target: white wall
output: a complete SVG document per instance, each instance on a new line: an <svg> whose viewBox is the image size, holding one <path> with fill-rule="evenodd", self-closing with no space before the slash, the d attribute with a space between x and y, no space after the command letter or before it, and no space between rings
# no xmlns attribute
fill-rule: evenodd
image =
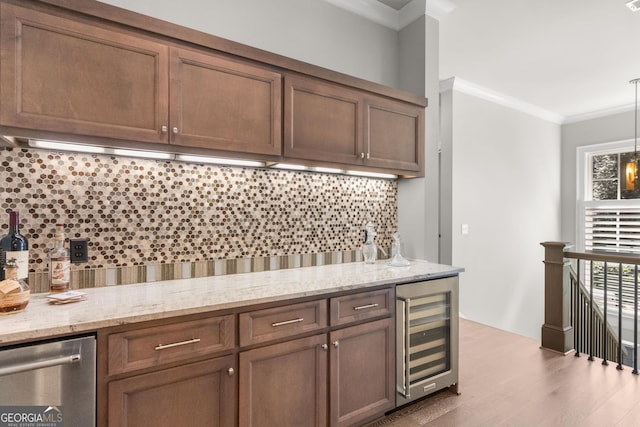
<svg viewBox="0 0 640 427"><path fill-rule="evenodd" d="M634 136L634 111L630 111L599 118L562 125L562 241L575 244L577 240L577 207L576 202L578 198L577 189L577 166L576 151L578 147L602 143L632 140Z"/></svg>
<svg viewBox="0 0 640 427"><path fill-rule="evenodd" d="M183 1L169 0L100 0L103 2L251 46L323 67L397 88L398 80L398 33L321 0L187 0Z"/></svg>
<svg viewBox="0 0 640 427"><path fill-rule="evenodd" d="M402 236L404 253L409 257L424 259L434 262L440 262L438 243L439 223L439 178L438 150L440 137L439 126L440 116L439 101L439 22L428 15L411 24L400 32L400 88L428 97L428 106L425 113L425 178L398 181L398 213L399 230Z"/></svg>
<svg viewBox="0 0 640 427"><path fill-rule="evenodd" d="M560 238L560 155L561 149L560 126L488 101L453 90L443 94L442 130L443 144L443 181L443 191L449 191L450 205L443 204L443 208L451 210L451 263L467 269L461 276L460 297L460 313L469 319L539 339L544 317L544 274L542 241ZM462 235L461 228L464 223L470 228L468 234Z"/></svg>

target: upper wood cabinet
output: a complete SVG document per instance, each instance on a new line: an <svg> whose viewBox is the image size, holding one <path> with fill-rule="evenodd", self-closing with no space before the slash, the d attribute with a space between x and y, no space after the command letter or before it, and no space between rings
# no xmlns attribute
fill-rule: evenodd
<svg viewBox="0 0 640 427"><path fill-rule="evenodd" d="M28 129L152 142L167 142L166 136L161 133L161 127L168 117L168 65L169 51L168 46L120 31L113 31L89 24L3 3L0 8L2 55L0 63L0 86L2 90L0 105L1 125Z"/></svg>
<svg viewBox="0 0 640 427"><path fill-rule="evenodd" d="M326 161L347 164L359 163L362 151L362 99L358 92L336 85L309 78L286 75L285 80L284 121L285 125L284 136L284 157L289 158Z"/></svg>
<svg viewBox="0 0 640 427"><path fill-rule="evenodd" d="M3 94L0 106L0 121L3 126L142 142L158 142L190 147L280 156L281 152L281 134L282 78L279 73L245 62L231 60L209 52L200 52L171 46L120 30L112 30L2 3L2 58L0 83Z"/></svg>
<svg viewBox="0 0 640 427"><path fill-rule="evenodd" d="M282 78L280 74L260 67L219 57L214 55L176 48L171 50L170 122L171 126L171 143L177 145L273 155L281 155L281 110Z"/></svg>
<svg viewBox="0 0 640 427"><path fill-rule="evenodd" d="M311 160L321 160L344 165L353 165L380 168L403 175L421 175L423 170L424 124L424 108L404 102L371 95L329 82L300 76L285 75L284 124L284 158Z"/></svg>
<svg viewBox="0 0 640 427"><path fill-rule="evenodd" d="M403 176L424 176L424 98L262 51L97 2L70 0L64 2L0 0L0 129L5 136L34 137L143 149L249 158L265 161L290 161L306 165L387 172Z"/></svg>
<svg viewBox="0 0 640 427"><path fill-rule="evenodd" d="M423 171L424 147L424 108L394 100L381 97L368 97L365 101L364 128L365 151L366 163L371 166L392 169L402 171L419 172Z"/></svg>

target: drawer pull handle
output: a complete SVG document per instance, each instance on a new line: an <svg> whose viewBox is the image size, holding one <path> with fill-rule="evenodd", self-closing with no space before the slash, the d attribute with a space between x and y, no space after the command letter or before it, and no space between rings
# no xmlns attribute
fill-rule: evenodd
<svg viewBox="0 0 640 427"><path fill-rule="evenodd" d="M380 305L377 303L372 303L374 304L370 304L359 306L354 307L354 310L358 311L360 310L372 308L378 307Z"/></svg>
<svg viewBox="0 0 640 427"><path fill-rule="evenodd" d="M305 319L301 318L299 318L295 319L272 323L272 327L275 327L287 325L301 322Z"/></svg>
<svg viewBox="0 0 640 427"><path fill-rule="evenodd" d="M160 344L155 347L155 350L161 350L176 347L190 344L197 343L201 341L199 338L194 338L189 340L178 342L170 344L165 344L167 345Z"/></svg>

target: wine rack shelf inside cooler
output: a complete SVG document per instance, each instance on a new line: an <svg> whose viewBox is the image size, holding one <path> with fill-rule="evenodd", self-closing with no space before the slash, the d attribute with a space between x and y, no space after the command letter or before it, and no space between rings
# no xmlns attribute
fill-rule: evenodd
<svg viewBox="0 0 640 427"><path fill-rule="evenodd" d="M448 370L450 366L449 342L450 338L450 294L438 294L431 296L406 300L408 320L409 355L408 359L409 367L409 383L413 384L426 378Z"/></svg>

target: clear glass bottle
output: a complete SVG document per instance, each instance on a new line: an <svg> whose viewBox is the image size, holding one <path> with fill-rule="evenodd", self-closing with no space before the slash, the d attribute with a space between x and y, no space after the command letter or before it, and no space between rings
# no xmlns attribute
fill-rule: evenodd
<svg viewBox="0 0 640 427"><path fill-rule="evenodd" d="M14 211L9 213L9 229L7 234L0 239L0 280L6 279L5 272L5 267L8 259L15 259L18 266L18 279L28 281L28 266L29 262L28 239L20 233L19 226L19 213Z"/></svg>
<svg viewBox="0 0 640 427"><path fill-rule="evenodd" d="M365 228L365 241L362 249L364 258L364 262L368 264L372 264L376 262L377 256L377 247L374 240L376 235L373 223L368 221Z"/></svg>
<svg viewBox="0 0 640 427"><path fill-rule="evenodd" d="M69 290L70 282L70 254L68 248L65 247L65 239L64 224L57 224L54 239L54 246L49 252L49 288L50 292L64 292Z"/></svg>
<svg viewBox="0 0 640 427"><path fill-rule="evenodd" d="M29 286L25 280L19 280L18 277L19 266L15 258L11 258L6 261L4 268L4 274L6 278L0 282L0 314L8 314L22 310L28 305L30 294Z"/></svg>

